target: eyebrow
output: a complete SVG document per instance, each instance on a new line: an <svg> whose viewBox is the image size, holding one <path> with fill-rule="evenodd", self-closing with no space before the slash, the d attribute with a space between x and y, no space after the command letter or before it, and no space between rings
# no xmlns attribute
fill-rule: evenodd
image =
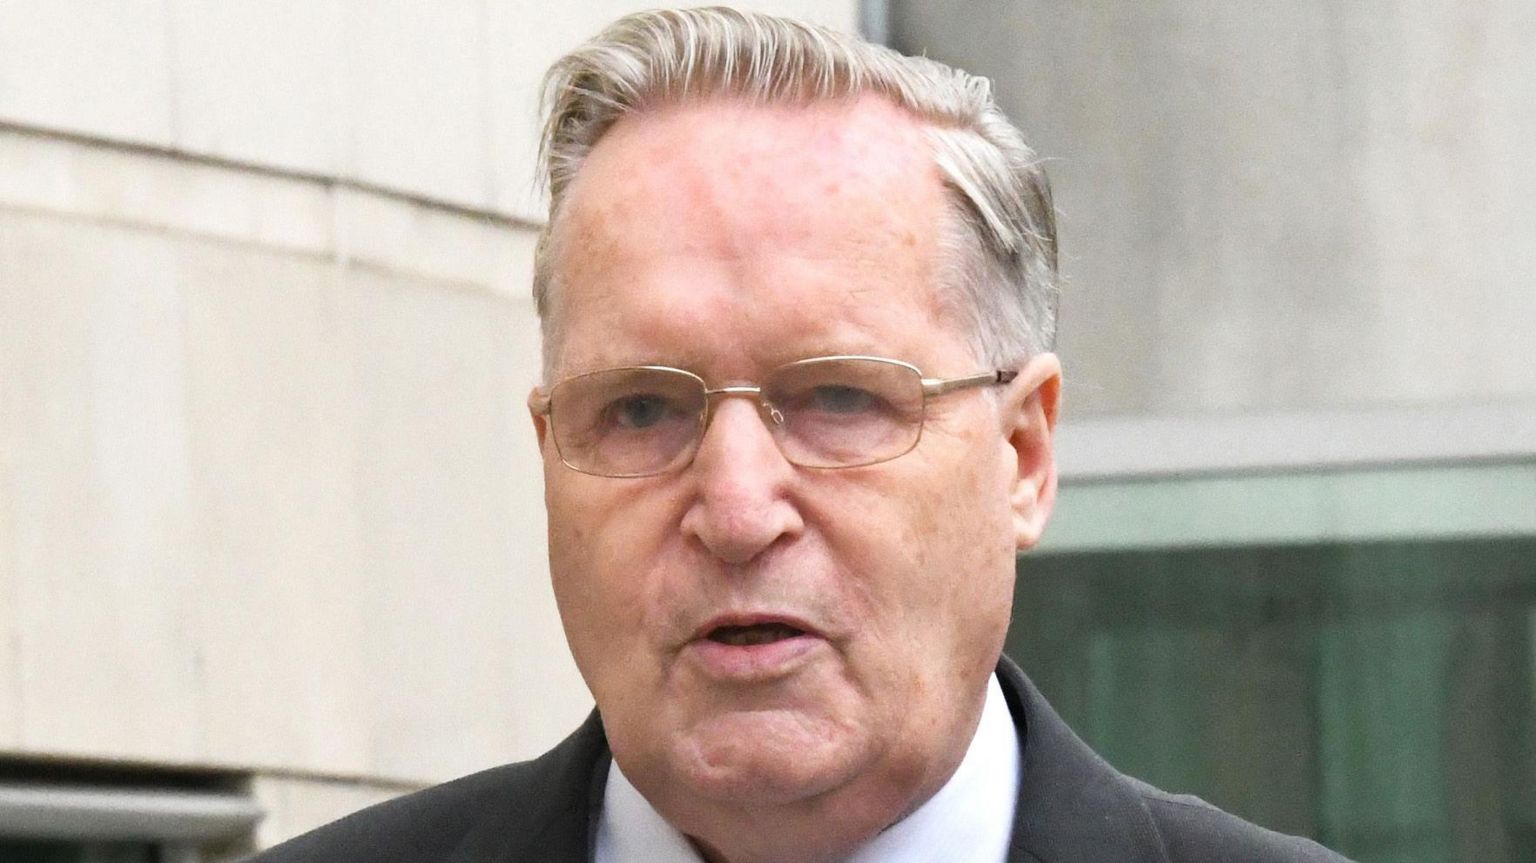
<svg viewBox="0 0 1536 863"><path fill-rule="evenodd" d="M752 358L744 352L735 352L729 356L732 360L745 359L758 372L768 371L799 360L835 356L874 356L913 362L896 351L876 344L870 339L826 341L788 342L781 346L775 346L764 357ZM560 377L598 370L636 366L663 366L685 370L709 379L703 372L706 367L720 359L720 355L705 355L693 346L682 346L668 353L616 351L598 353L567 364Z"/></svg>

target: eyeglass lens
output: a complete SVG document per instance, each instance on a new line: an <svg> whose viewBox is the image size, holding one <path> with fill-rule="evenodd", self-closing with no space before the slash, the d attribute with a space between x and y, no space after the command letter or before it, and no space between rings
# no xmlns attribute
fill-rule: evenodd
<svg viewBox="0 0 1536 863"><path fill-rule="evenodd" d="M850 467L887 460L911 450L921 430L924 400L920 374L908 365L875 359L837 358L793 363L773 371L762 384L762 400L774 409L764 413L781 451L790 462L807 467ZM708 410L708 395L701 379L680 370L653 368L627 368L590 373L562 381L551 393L551 425L561 457L574 469L610 476L639 476L663 472L689 456L702 435Z"/></svg>

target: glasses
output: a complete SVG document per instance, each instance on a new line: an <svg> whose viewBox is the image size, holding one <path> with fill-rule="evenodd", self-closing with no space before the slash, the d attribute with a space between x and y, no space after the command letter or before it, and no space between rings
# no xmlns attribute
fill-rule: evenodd
<svg viewBox="0 0 1536 863"><path fill-rule="evenodd" d="M683 467L691 461L708 425L712 396L745 396L754 398L777 445L788 462L801 467L823 469L860 467L891 460L913 450L920 438L928 400L962 389L1010 383L1019 373L1008 370L994 370L956 378L928 379L913 365L897 360L864 356L831 356L794 361L770 371L761 384L710 388L700 376L681 369L662 366L632 366L582 373L560 380L546 393L535 393L532 411L548 418L550 433L563 463L578 472L607 477L626 478L653 476Z"/></svg>

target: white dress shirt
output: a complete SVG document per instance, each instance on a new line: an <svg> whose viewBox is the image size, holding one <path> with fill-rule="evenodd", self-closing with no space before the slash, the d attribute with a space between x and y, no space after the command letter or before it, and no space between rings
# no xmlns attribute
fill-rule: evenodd
<svg viewBox="0 0 1536 863"><path fill-rule="evenodd" d="M1014 725L998 680L992 677L978 728L959 767L938 792L907 817L891 826L854 853L846 863L933 863L937 861L963 861L967 863L1004 863L1012 829L1020 769L1020 754ZM614 764L610 765L598 826L595 863L703 863L685 837L662 818Z"/></svg>

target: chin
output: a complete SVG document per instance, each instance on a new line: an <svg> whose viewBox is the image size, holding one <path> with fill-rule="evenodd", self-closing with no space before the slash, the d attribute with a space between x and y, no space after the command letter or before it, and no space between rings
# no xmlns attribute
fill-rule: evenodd
<svg viewBox="0 0 1536 863"><path fill-rule="evenodd" d="M868 756L868 746L849 728L827 718L804 715L792 710L738 711L704 719L675 738L671 757L673 774L699 796L719 802L743 805L780 805L809 800L839 788L858 775Z"/></svg>

